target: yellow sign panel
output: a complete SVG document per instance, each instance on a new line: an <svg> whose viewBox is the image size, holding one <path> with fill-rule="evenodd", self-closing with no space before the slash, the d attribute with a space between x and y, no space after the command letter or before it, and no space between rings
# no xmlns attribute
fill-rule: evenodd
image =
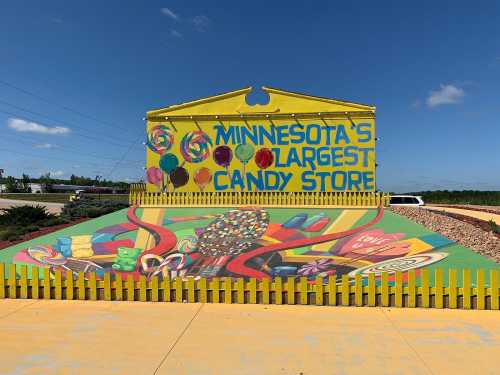
<svg viewBox="0 0 500 375"><path fill-rule="evenodd" d="M247 89L148 113L147 170L148 190L166 192L173 191L196 192L232 191L239 192L270 191L274 192L327 191L375 191L375 128L373 107L264 88L271 98L267 106L249 106L245 101L245 96L251 89Z"/></svg>

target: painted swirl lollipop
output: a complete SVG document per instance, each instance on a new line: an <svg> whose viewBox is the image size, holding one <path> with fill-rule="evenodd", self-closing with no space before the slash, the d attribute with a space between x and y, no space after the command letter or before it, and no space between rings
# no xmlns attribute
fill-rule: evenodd
<svg viewBox="0 0 500 375"><path fill-rule="evenodd" d="M211 138L207 134L202 131L197 131L187 132L182 139L180 146L180 151L182 155L187 162L194 163L199 163L209 157L211 149L213 144Z"/></svg>
<svg viewBox="0 0 500 375"><path fill-rule="evenodd" d="M164 125L157 125L152 128L148 133L148 137L147 146L154 152L160 155L162 155L169 150L170 150L174 142L174 136L172 130L168 126Z"/></svg>

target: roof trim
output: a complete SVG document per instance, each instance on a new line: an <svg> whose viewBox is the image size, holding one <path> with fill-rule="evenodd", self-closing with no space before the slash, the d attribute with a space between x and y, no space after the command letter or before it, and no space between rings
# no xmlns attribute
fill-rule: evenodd
<svg viewBox="0 0 500 375"><path fill-rule="evenodd" d="M188 102L174 105L167 107L149 111L147 113L147 117L157 115L166 112L168 112L185 108L215 101L222 99L236 96L244 94L251 92L253 88L250 86L241 89L213 96L203 98Z"/></svg>
<svg viewBox="0 0 500 375"><path fill-rule="evenodd" d="M296 97L306 99L310 99L334 104L345 105L351 106L356 108L374 111L376 110L376 107L374 106L358 103L329 98L315 96L294 92L282 90L280 89L263 86L260 88L267 93L274 93Z"/></svg>

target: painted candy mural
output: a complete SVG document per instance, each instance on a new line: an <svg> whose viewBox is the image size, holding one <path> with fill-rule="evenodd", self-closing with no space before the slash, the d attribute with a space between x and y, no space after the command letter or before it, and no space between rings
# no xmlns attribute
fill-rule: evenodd
<svg viewBox="0 0 500 375"><path fill-rule="evenodd" d="M244 99L250 88L149 112L147 116L147 156L146 179L149 191L166 193L174 191L186 192L243 191L305 192L310 191L375 191L375 107L330 99L320 98L273 89L263 88L271 97L267 106L249 106Z"/></svg>
<svg viewBox="0 0 500 375"><path fill-rule="evenodd" d="M191 209L187 208L146 208L130 207L126 213L126 221L100 228L92 233L59 237L52 243L23 248L14 255L12 262L56 269L89 272L94 270L99 278L106 272L125 277L131 275L137 280L140 275L160 277L243 277L247 278L306 277L312 280L318 276L365 275L371 272L378 274L383 271L391 273L424 267L445 259L449 254L447 248L455 243L437 234L416 235L400 230L387 230L391 217L387 217L382 207L378 210L368 209L269 209L257 207Z"/></svg>

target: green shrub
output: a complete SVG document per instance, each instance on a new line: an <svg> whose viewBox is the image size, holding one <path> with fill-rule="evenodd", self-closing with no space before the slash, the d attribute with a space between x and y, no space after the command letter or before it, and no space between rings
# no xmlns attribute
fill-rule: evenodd
<svg viewBox="0 0 500 375"><path fill-rule="evenodd" d="M3 213L4 214L0 214L0 225L5 226L24 226L33 225L52 218L57 216L48 212L47 212L46 208L38 205L37 206L23 205L25 206L10 207L12 208L2 209Z"/></svg>
<svg viewBox="0 0 500 375"><path fill-rule="evenodd" d="M491 230L495 233L496 233L500 234L500 225L496 224L497 223L493 220L490 220L489 223Z"/></svg>
<svg viewBox="0 0 500 375"><path fill-rule="evenodd" d="M61 216L68 219L81 218L94 218L128 207L128 203L117 201L100 201L92 197L86 197L86 196L77 201L66 203L62 211Z"/></svg>

